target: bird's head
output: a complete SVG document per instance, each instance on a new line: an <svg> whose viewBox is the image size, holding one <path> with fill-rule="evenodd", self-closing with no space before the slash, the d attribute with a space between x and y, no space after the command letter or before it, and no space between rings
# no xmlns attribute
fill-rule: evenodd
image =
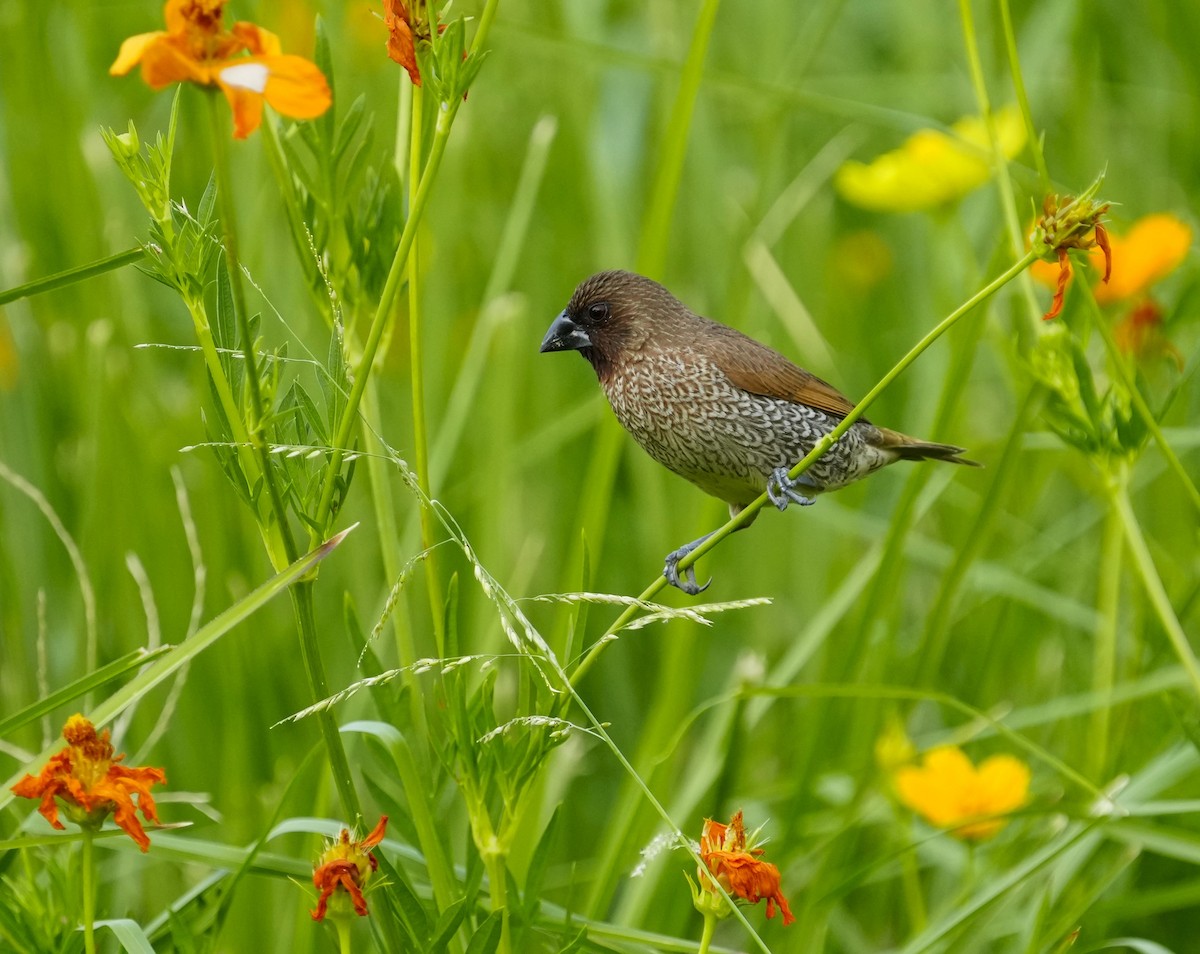
<svg viewBox="0 0 1200 954"><path fill-rule="evenodd" d="M659 284L642 276L627 271L606 271L591 276L577 287L567 306L552 323L541 344L540 352L578 350L603 375L605 370L645 344L649 339L669 329L673 316L689 314L684 306Z"/></svg>

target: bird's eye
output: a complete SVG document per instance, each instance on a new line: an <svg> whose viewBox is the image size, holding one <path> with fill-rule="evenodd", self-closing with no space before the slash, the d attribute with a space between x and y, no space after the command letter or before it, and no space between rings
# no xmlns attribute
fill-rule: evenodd
<svg viewBox="0 0 1200 954"><path fill-rule="evenodd" d="M610 314L609 304L603 302L598 302L589 306L588 311L588 316L591 321L595 323L601 323L607 320Z"/></svg>

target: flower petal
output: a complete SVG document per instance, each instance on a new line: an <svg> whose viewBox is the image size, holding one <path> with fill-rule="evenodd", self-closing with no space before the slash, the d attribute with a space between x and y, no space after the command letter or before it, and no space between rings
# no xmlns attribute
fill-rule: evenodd
<svg viewBox="0 0 1200 954"><path fill-rule="evenodd" d="M109 70L110 75L119 76L125 75L135 66L140 63L147 48L156 41L165 38L169 35L161 31L155 31L132 36L123 41L117 57Z"/></svg>

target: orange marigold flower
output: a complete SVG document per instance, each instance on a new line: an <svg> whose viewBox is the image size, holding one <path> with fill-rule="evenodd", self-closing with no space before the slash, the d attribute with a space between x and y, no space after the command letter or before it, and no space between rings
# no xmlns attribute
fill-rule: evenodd
<svg viewBox="0 0 1200 954"><path fill-rule="evenodd" d="M328 844L314 868L313 883L320 891L317 908L310 912L313 919L318 921L325 918L331 901L335 904L334 916L345 916L350 913L346 905L347 899L358 917L368 915L368 910L363 890L379 862L370 851L384 839L388 816L384 815L371 833L361 840L352 840L349 829L342 829L338 839ZM339 887L344 890L335 894Z"/></svg>
<svg viewBox="0 0 1200 954"><path fill-rule="evenodd" d="M227 0L167 0L163 9L167 30L134 35L124 41L109 74L124 75L140 64L143 79L156 90L177 82L187 81L221 88L234 114L234 138L245 138L260 126L264 100L282 114L302 120L320 116L331 105L331 93L325 77L314 64L300 56L282 54L279 39L274 34L250 22L238 21L227 31L223 25L223 10Z"/></svg>
<svg viewBox="0 0 1200 954"><path fill-rule="evenodd" d="M724 900L716 890L713 881L717 881L730 896L754 904L766 898L766 915L769 920L775 916L777 904L782 913L785 927L796 920L781 890L779 869L774 865L759 859L764 850L754 846L752 835L748 846L742 812L738 811L727 826L707 818L704 823L699 853L704 866L697 869L700 893L694 898L699 908L702 901L709 905L715 901L724 910Z"/></svg>
<svg viewBox="0 0 1200 954"><path fill-rule="evenodd" d="M920 766L899 767L894 776L896 793L903 804L921 815L933 825L950 829L956 837L969 840L982 840L992 837L1002 829L1007 819L995 817L1017 810L1027 802L1030 773L1028 766L1011 755L997 755L987 758L976 768L962 751L954 746L941 746L926 753Z"/></svg>
<svg viewBox="0 0 1200 954"><path fill-rule="evenodd" d="M65 827L58 819L60 802L69 819L87 829L98 830L108 816L136 842L144 853L149 848L149 838L135 815L139 810L146 820L157 824L159 820L149 786L165 782L165 770L148 767L131 768L117 764L125 755L114 756L108 728L98 735L93 723L77 713L68 719L62 734L68 746L52 756L38 776L27 775L11 788L15 795L40 800L39 811L54 828L61 830ZM136 806L131 796L136 794L138 798Z"/></svg>

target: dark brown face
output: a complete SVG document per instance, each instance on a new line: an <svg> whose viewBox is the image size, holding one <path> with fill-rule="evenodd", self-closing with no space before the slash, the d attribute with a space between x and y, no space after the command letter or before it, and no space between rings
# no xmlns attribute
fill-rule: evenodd
<svg viewBox="0 0 1200 954"><path fill-rule="evenodd" d="M623 352L641 345L656 322L682 306L660 285L639 275L622 271L607 271L591 276L577 287L568 305L557 317L546 334L540 348L541 352L578 350L600 371L601 367L620 359Z"/></svg>

